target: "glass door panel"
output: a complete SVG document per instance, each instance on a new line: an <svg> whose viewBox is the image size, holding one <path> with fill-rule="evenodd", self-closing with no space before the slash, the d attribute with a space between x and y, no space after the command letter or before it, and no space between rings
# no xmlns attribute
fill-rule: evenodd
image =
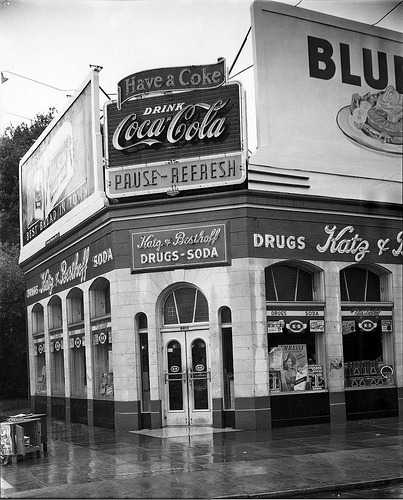
<svg viewBox="0 0 403 500"><path fill-rule="evenodd" d="M193 386L193 410L208 410L209 406L208 395L208 378L211 373L207 370L206 347L205 341L199 338L195 340L191 343L191 362L190 381L190 385Z"/></svg>
<svg viewBox="0 0 403 500"><path fill-rule="evenodd" d="M167 344L167 362L168 371L167 376L169 400L169 410L183 410L184 408L183 392L184 378L184 374L182 371L182 348L180 342L173 340Z"/></svg>
<svg viewBox="0 0 403 500"><path fill-rule="evenodd" d="M165 425L212 425L212 418L210 389L211 379L211 373L209 367L209 358L207 336L195 331L184 331L167 334L163 334L165 351L164 355L165 365L164 371L165 399Z"/></svg>

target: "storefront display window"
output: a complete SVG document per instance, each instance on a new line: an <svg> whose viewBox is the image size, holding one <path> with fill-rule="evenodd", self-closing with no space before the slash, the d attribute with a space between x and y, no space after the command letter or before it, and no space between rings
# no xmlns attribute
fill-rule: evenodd
<svg viewBox="0 0 403 500"><path fill-rule="evenodd" d="M51 340L51 370L52 376L51 380L52 388L52 394L57 395L64 395L65 387L64 362L63 339L61 336L53 337L52 335Z"/></svg>
<svg viewBox="0 0 403 500"><path fill-rule="evenodd" d="M353 388L374 387L394 385L393 371L393 307L386 301L388 292L388 275L376 273L367 268L353 266L342 270L340 274L340 280L342 304L342 316L343 348L345 375L345 386Z"/></svg>
<svg viewBox="0 0 403 500"><path fill-rule="evenodd" d="M105 398L112 398L114 394L113 372L112 353L112 335L110 325L103 328L94 329L92 334L93 338L94 356L94 373L95 395L96 397Z"/></svg>
<svg viewBox="0 0 403 500"><path fill-rule="evenodd" d="M35 344L36 366L36 393L46 393L47 388L46 375L45 347L44 338L38 340Z"/></svg>
<svg viewBox="0 0 403 500"><path fill-rule="evenodd" d="M294 265L277 264L265 269L268 344L269 350L270 388L271 393L279 393L325 389L325 382L323 369L324 349L324 304L320 300L320 271Z"/></svg>
<svg viewBox="0 0 403 500"><path fill-rule="evenodd" d="M227 307L223 307L220 312L220 317L222 341L223 363L224 400L224 409L235 409L234 377L233 354L232 325L232 319L231 310Z"/></svg>
<svg viewBox="0 0 403 500"><path fill-rule="evenodd" d="M114 393L112 350L112 333L110 317L111 308L110 301L110 286L109 281L104 278L99 278L95 280L90 289L90 302L93 357L94 391L96 398L113 398Z"/></svg>
<svg viewBox="0 0 403 500"><path fill-rule="evenodd" d="M87 385L86 370L85 345L83 345L84 337L80 336L70 336L70 370L71 384L72 396L81 397L86 396L86 389Z"/></svg>

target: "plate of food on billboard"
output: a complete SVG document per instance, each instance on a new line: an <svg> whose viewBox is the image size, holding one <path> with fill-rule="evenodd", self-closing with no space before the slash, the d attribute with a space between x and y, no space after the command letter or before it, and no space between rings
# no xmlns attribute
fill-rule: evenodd
<svg viewBox="0 0 403 500"><path fill-rule="evenodd" d="M359 145L381 152L403 155L403 94L398 93L393 85L389 85L385 90L378 92L369 92L363 95L356 93L352 95L351 104L340 109L337 115L337 121L338 125L344 134Z"/></svg>

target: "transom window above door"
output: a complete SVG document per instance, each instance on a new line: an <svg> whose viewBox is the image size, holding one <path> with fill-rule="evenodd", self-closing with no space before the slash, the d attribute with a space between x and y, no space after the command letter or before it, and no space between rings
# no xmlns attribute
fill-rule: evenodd
<svg viewBox="0 0 403 500"><path fill-rule="evenodd" d="M208 309L208 304L204 295L198 290L196 288L184 286L176 289L168 296L165 302L163 310L164 318L164 324L169 325L187 323L206 322L209 320Z"/></svg>

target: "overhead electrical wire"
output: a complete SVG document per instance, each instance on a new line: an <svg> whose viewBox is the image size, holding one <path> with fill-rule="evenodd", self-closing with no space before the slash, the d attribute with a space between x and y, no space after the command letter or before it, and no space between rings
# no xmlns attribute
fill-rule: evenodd
<svg viewBox="0 0 403 500"><path fill-rule="evenodd" d="M251 27L249 27L249 29L241 46L231 66L229 71L228 76L231 74L232 70L236 63L243 49L249 35L251 31Z"/></svg>
<svg viewBox="0 0 403 500"><path fill-rule="evenodd" d="M376 25L388 16L389 14L403 3L403 0L402 0L390 10L382 17L375 23L371 26L375 26Z"/></svg>
<svg viewBox="0 0 403 500"><path fill-rule="evenodd" d="M236 77L237 76L247 70L253 67L253 64L245 68L229 78L229 80Z"/></svg>

